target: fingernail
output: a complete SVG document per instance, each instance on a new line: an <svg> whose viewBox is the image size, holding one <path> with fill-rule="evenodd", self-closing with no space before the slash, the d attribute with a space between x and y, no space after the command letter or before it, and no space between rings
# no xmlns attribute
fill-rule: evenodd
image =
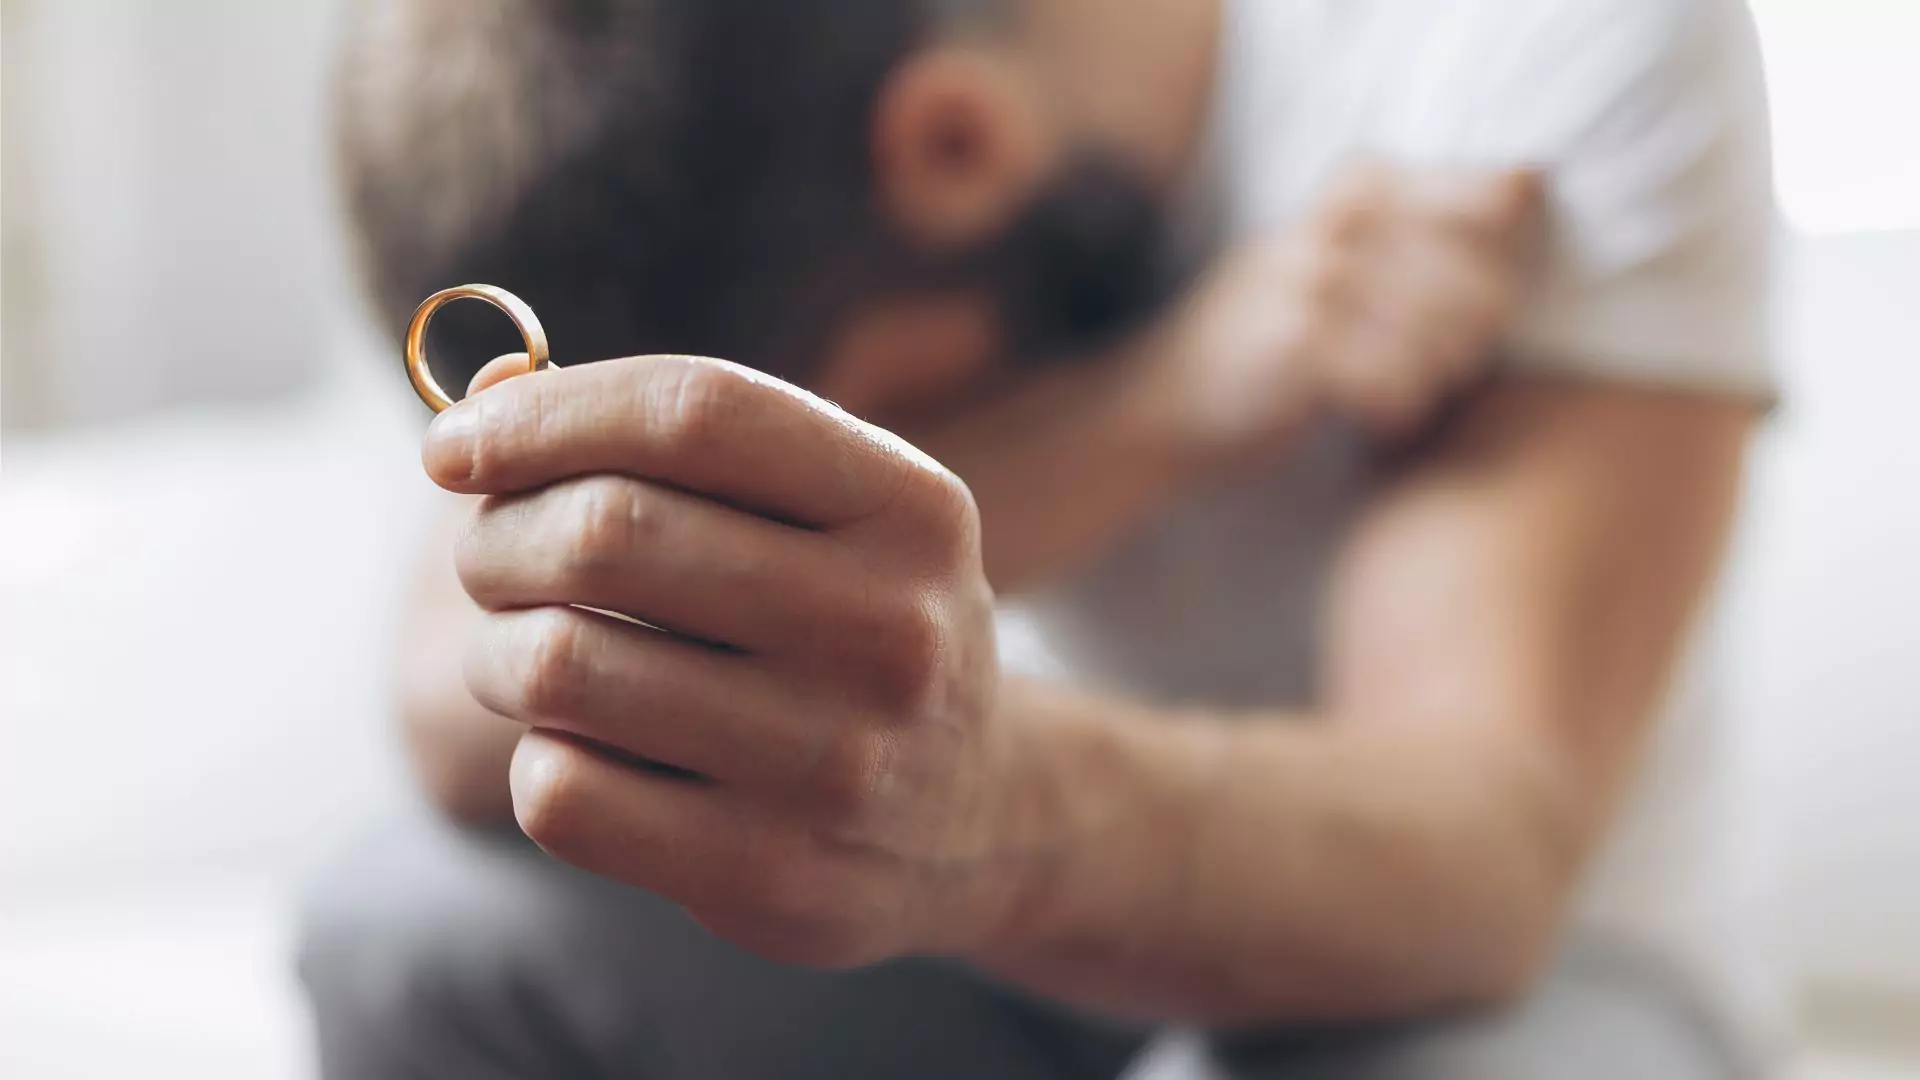
<svg viewBox="0 0 1920 1080"><path fill-rule="evenodd" d="M455 405L438 414L430 424L422 451L423 462L430 476L437 482L444 484L470 481L474 474L474 450L478 417L477 410L463 402Z"/></svg>

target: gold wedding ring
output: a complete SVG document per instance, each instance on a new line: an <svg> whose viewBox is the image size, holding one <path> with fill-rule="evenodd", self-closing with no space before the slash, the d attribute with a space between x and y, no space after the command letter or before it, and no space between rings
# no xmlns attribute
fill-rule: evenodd
<svg viewBox="0 0 1920 1080"><path fill-rule="evenodd" d="M405 339L405 364L410 381L420 398L437 414L455 403L439 385L430 371L425 354L425 334L432 316L442 306L452 300L467 298L483 300L505 313L520 332L528 354L530 371L539 371L549 366L549 347L543 328L531 308L514 294L492 285L472 284L444 289L431 295L417 309L410 320Z"/></svg>

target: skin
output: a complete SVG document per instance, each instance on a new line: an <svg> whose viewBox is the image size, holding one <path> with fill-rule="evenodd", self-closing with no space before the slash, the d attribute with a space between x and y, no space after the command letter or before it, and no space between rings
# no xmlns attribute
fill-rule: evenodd
<svg viewBox="0 0 1920 1080"><path fill-rule="evenodd" d="M779 960L838 967L920 952L958 956L1048 994L1108 1009L1211 1023L1393 1014L1512 995L1537 972L1642 741L1732 518L1752 409L1740 401L1508 378L1478 381L1522 280L1540 192L1525 175L1411 172L1379 164L1347 174L1285 235L1249 238L1155 326L1107 361L1019 383L997 378L992 329L964 295L877 301L828 361L811 394L722 361L643 356L513 379L499 362L429 428L422 455L434 481L463 497L416 596L402 704L424 781L440 803L465 821L515 820L559 859L672 897L719 934ZM993 659L992 598L1078 567L1190 486L1284 449L1305 418L1339 412L1394 440L1416 430L1446 401L1458 409L1374 499L1339 563L1323 629L1323 698L1306 715L1165 708L1000 676ZM1047 2L1017 42L937 49L904 67L877 111L875 164L895 222L937 246L1004 219L1076 131L1101 130L1152 171L1190 147L1210 69L1211 5L1141 4L1169 93L1136 122L1081 106L1124 79L1127 33L1067 33L1093 7ZM923 358L929 384L877 376L905 355ZM1041 62L1075 41L1073 62Z"/></svg>

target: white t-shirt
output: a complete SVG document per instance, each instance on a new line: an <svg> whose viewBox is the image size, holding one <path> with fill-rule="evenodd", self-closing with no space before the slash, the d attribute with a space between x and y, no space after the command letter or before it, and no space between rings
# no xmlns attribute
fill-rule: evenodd
<svg viewBox="0 0 1920 1080"><path fill-rule="evenodd" d="M1224 238L1281 229L1300 214L1332 169L1354 155L1455 164L1529 164L1548 170L1553 226L1549 264L1505 345L1512 364L1646 384L1770 394L1769 293L1773 216L1767 116L1751 20L1734 0L1229 0L1203 199ZM1311 706L1320 591L1354 513L1367 499L1377 472L1361 439L1330 422L1269 467L1192 493L1087 572L1026 602L1007 619L1003 648L1009 669L1060 677L1162 701L1242 706ZM1678 678L1634 793L1593 873L1579 921L1589 932L1633 944L1693 979L1705 998L1727 1005L1739 994L1728 963L1741 955L1722 809L1724 769L1709 643L1701 641Z"/></svg>

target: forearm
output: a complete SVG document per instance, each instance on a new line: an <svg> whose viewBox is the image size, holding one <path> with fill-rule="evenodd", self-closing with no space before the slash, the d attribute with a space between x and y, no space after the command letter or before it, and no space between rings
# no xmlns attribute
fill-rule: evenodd
<svg viewBox="0 0 1920 1080"><path fill-rule="evenodd" d="M969 413L962 424L902 432L967 482L979 507L983 531L983 557L988 576L997 591L1005 595L1041 583L1098 555L1107 545L1166 504L1207 466L1170 415L1156 409L1138 373L1143 357L1130 353L1040 375L1002 400Z"/></svg>
<svg viewBox="0 0 1920 1080"><path fill-rule="evenodd" d="M1503 995L1520 988L1551 945L1566 900L1629 778L1733 516L1751 408L1742 403L1614 390L1514 385L1493 390L1363 515L1328 588L1320 712L1301 716L1156 718L1149 710L1078 693L1010 684L1002 703L1013 750L1014 857L1005 864L1018 902L978 960L1046 992L1159 1015L1225 1022L1394 1013Z"/></svg>
<svg viewBox="0 0 1920 1080"><path fill-rule="evenodd" d="M1019 883L998 940L974 960L1044 993L1131 1013L1223 1024L1311 1018L1387 1015L1499 996L1520 985L1548 942L1577 845L1541 825L1523 763L1505 769L1480 746L1459 745L1459 735L1367 731L1322 717L1154 717L1141 709L1055 690L1017 688L1010 692L1031 743L1020 754L1028 763L1005 871Z"/></svg>

